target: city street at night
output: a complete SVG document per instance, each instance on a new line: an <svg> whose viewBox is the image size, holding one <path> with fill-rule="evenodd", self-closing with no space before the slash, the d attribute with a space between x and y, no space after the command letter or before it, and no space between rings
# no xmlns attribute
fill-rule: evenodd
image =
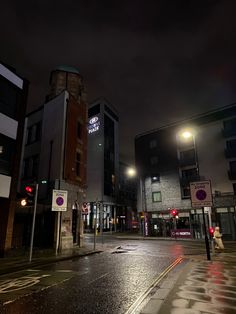
<svg viewBox="0 0 236 314"><path fill-rule="evenodd" d="M161 289L162 287L174 288L180 274L191 267L194 260L199 259L200 263L212 265L212 262L206 262L204 242L195 241L165 240L128 239L104 235L103 239L98 236L96 246L103 252L78 258L74 258L38 267L27 267L21 271L7 274L0 277L0 312L13 314L30 313L128 313L153 313L141 309L150 306L150 299L153 303L153 295L158 293L160 289L166 294L167 289ZM230 260L227 256L231 256L230 262L235 264L235 252L229 253L232 249L232 242L226 245L226 253L219 253L213 257L214 262L223 263L223 258ZM235 299L230 303L235 302L236 298L234 294L236 287L234 266L230 270L234 279L232 285L231 298L233 294ZM93 246L93 235L87 235L85 243L88 248ZM221 284L224 277L222 273ZM232 313L230 312L218 312L222 313Z"/></svg>

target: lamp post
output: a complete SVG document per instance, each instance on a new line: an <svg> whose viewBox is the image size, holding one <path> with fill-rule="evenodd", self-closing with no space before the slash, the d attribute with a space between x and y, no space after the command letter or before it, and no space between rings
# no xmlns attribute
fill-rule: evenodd
<svg viewBox="0 0 236 314"><path fill-rule="evenodd" d="M195 136L195 132L191 130L184 130L178 134L180 138L181 138L187 141L192 139L194 148L194 154L196 166L198 172L197 157L196 147ZM207 234L206 222L205 217L204 207L202 207L202 211L203 223L205 243L207 258L209 260L211 260L210 253L210 249L209 242Z"/></svg>

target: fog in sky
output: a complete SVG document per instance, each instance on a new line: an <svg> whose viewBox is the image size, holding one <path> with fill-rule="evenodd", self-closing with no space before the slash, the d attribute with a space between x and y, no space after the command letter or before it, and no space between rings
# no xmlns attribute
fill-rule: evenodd
<svg viewBox="0 0 236 314"><path fill-rule="evenodd" d="M0 35L1 41L0 60L16 68L18 73L30 80L28 111L42 105L49 88L49 73L59 65L76 66L84 79L89 103L102 95L118 109L120 120L119 130L121 159L132 164L134 160L134 137L138 134L185 118L236 102L236 77L236 47L235 43L236 25L235 19L236 1L204 0L195 1L189 0L103 1L73 0L45 1L15 1L1 3L0 22Z"/></svg>

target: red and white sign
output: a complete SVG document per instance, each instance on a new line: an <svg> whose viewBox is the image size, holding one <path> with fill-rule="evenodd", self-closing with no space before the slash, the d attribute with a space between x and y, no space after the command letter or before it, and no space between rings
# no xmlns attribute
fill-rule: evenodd
<svg viewBox="0 0 236 314"><path fill-rule="evenodd" d="M211 182L209 181L204 181L200 182L190 182L190 186L191 198L192 207L195 207L200 208L198 207L212 206L212 197Z"/></svg>
<svg viewBox="0 0 236 314"><path fill-rule="evenodd" d="M67 200L68 192L64 190L53 190L52 201L52 211L67 211Z"/></svg>
<svg viewBox="0 0 236 314"><path fill-rule="evenodd" d="M88 205L85 201L82 205L82 214L88 214Z"/></svg>
<svg viewBox="0 0 236 314"><path fill-rule="evenodd" d="M192 234L190 229L172 229L171 232L171 237L174 238L192 238Z"/></svg>

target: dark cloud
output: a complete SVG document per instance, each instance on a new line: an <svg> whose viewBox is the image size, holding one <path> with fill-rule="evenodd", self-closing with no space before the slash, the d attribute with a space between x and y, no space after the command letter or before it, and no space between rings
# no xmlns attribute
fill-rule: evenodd
<svg viewBox="0 0 236 314"><path fill-rule="evenodd" d="M100 96L106 97L120 112L120 140L122 157L127 161L133 161L133 141L135 135L153 128L234 102L236 94L235 88L236 52L235 40L236 26L234 15L236 2L224 0L204 0L194 1L190 0L122 1L52 1L13 1L2 4L0 20L1 59L13 66L31 81L29 100L29 109L41 105L48 90L49 72L58 65L65 64L76 66L84 77L88 92L89 102Z"/></svg>

